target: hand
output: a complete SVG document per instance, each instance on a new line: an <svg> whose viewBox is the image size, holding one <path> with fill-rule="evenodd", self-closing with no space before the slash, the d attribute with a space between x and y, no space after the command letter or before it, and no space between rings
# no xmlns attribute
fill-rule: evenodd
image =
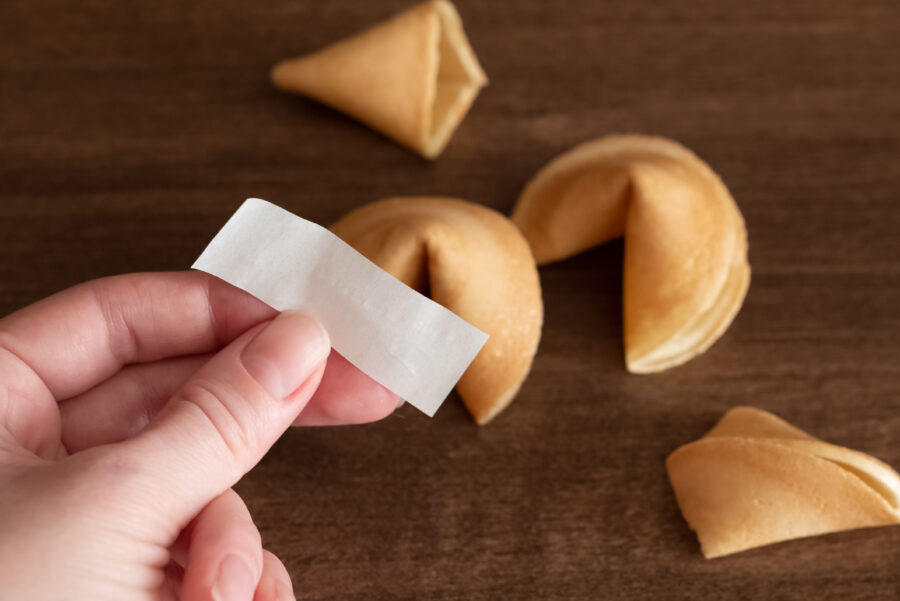
<svg viewBox="0 0 900 601"><path fill-rule="evenodd" d="M200 272L118 276L76 286L0 320L0 600L139 601L285 601L294 598L287 571L275 556L262 549L260 536L243 502L230 487L252 468L289 425L355 423L380 419L395 409L398 398L331 352L326 332L309 316L289 312L280 314L242 291Z"/></svg>

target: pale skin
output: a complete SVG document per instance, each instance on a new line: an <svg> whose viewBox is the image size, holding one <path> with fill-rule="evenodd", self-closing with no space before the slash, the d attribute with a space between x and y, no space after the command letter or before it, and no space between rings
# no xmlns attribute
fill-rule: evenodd
<svg viewBox="0 0 900 601"><path fill-rule="evenodd" d="M309 316L291 312L280 314L242 291L200 272L119 275L74 287L0 319L0 584L0 600L183 601L287 601L295 599L290 577L281 561L262 547L260 535L244 503L231 487L251 469L286 429L293 425L330 425L367 422L383 418L395 408L399 399L331 351L326 331Z"/></svg>

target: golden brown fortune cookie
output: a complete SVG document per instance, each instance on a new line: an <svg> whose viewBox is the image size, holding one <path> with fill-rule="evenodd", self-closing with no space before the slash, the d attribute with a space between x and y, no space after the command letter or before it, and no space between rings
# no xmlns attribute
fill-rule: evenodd
<svg viewBox="0 0 900 601"><path fill-rule="evenodd" d="M683 515L698 537L704 557L713 558L781 541L856 528L900 524L900 476L886 464L866 454L818 440L767 412L749 407L738 407L729 411L713 429L703 437L674 451L667 459L667 471Z"/></svg>
<svg viewBox="0 0 900 601"><path fill-rule="evenodd" d="M332 231L377 265L406 284L430 297L491 336L459 381L457 389L466 406L478 424L486 424L511 402L528 373L540 338L543 316L541 292L536 265L526 242L517 228L503 215L477 204L450 198L420 197L381 200L354 210L331 226Z"/></svg>
<svg viewBox="0 0 900 601"><path fill-rule="evenodd" d="M624 278L624 340L627 369L636 373L658 372L683 363L703 352L724 333L742 305L749 283L750 271L747 259L747 239L743 218L725 185L706 163L680 144L663 138L634 135L613 135L583 144L551 161L526 185L511 216L528 241L539 265L561 260L623 235L625 239Z"/></svg>
<svg viewBox="0 0 900 601"><path fill-rule="evenodd" d="M280 62L271 71L272 82L278 88L308 96L350 115L428 158L433 158L441 153L487 79L465 35L459 14L451 3L445 0L434 0L419 4L361 33L326 47L310 55Z"/></svg>

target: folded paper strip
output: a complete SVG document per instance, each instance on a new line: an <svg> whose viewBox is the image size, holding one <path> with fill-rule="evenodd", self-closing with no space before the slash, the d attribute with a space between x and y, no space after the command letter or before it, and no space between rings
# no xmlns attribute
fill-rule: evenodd
<svg viewBox="0 0 900 601"><path fill-rule="evenodd" d="M487 335L450 311L405 285L375 265L326 229L260 199L248 199L215 237L192 267L207 272L243 289L278 310L302 310L317 318L328 331L334 349L369 376L430 416L435 412L487 340Z"/></svg>

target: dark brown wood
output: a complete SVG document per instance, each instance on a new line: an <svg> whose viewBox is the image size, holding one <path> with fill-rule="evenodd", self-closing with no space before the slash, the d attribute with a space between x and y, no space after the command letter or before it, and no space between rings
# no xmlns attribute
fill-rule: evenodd
<svg viewBox="0 0 900 601"><path fill-rule="evenodd" d="M477 429L454 396L431 421L407 407L375 426L291 430L237 487L251 508L268 547L286 560L302 598L467 600L536 599L895 599L900 597L900 527L858 531L783 544L706 562L675 504L662 462L670 450L703 434L726 408L743 403L771 410L820 437L900 463L900 4L895 0L683 1L458 1L468 33L491 81L440 160L428 163L332 110L276 91L267 82L268 67L278 59L311 50L381 19L408 2L180 0L2 0L0 18L0 314L83 280L124 271L185 269L244 197L260 195L322 224L380 196L411 194L458 195L508 212L522 186L540 165L577 142L611 132L636 131L675 137L704 157L729 184L748 222L753 279L749 296L733 327L705 356L658 376L631 376L623 369L620 310L622 246L614 243L542 270L547 322L532 373L514 404L491 425Z"/></svg>

